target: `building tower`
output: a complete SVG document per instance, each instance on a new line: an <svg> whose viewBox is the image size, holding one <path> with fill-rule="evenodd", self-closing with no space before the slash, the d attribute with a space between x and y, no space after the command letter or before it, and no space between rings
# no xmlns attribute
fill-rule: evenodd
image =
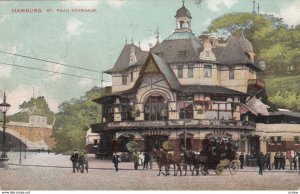
<svg viewBox="0 0 300 194"><path fill-rule="evenodd" d="M192 32L191 27L191 19L192 19L191 15L189 11L185 6L183 0L183 4L181 8L177 10L175 17L176 19L176 27L175 32Z"/></svg>

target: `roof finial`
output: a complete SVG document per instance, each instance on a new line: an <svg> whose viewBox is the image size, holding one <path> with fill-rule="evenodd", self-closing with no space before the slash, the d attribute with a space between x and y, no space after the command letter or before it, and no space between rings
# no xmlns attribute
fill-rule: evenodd
<svg viewBox="0 0 300 194"><path fill-rule="evenodd" d="M125 45L127 44L127 38L126 36Z"/></svg>
<svg viewBox="0 0 300 194"><path fill-rule="evenodd" d="M158 43L159 41L159 25L156 31L156 36L155 36L157 40Z"/></svg>
<svg viewBox="0 0 300 194"><path fill-rule="evenodd" d="M185 0L182 0L183 4L184 7Z"/></svg>
<svg viewBox="0 0 300 194"><path fill-rule="evenodd" d="M142 48L140 46L141 42L139 40L138 45L139 43L139 48Z"/></svg>
<svg viewBox="0 0 300 194"><path fill-rule="evenodd" d="M131 38L131 44L134 44L133 38Z"/></svg>

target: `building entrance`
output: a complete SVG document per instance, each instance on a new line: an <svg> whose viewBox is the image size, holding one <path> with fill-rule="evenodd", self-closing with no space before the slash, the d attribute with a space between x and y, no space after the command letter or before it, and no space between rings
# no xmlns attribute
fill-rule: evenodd
<svg viewBox="0 0 300 194"><path fill-rule="evenodd" d="M163 142L167 141L168 139L168 137L167 136L159 135L149 135L151 136L146 136L145 139L145 152L150 152L154 149L158 149L162 147Z"/></svg>

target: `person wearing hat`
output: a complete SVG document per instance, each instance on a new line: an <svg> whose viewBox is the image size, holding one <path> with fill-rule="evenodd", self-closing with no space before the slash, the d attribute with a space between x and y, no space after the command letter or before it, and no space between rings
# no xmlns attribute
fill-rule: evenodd
<svg viewBox="0 0 300 194"><path fill-rule="evenodd" d="M239 157L240 163L240 168L243 169L244 159L244 153L242 152Z"/></svg>
<svg viewBox="0 0 300 194"><path fill-rule="evenodd" d="M257 164L259 168L259 175L263 175L263 170L265 163L265 158L262 152L261 152L259 156L257 158Z"/></svg>
<svg viewBox="0 0 300 194"><path fill-rule="evenodd" d="M77 166L78 158L78 153L76 149L74 149L72 154L70 158L70 159L72 162L73 173L75 173L75 168L77 172L78 170Z"/></svg>
<svg viewBox="0 0 300 194"><path fill-rule="evenodd" d="M115 153L114 152L112 159L113 164L114 164L115 169L116 173L119 169L118 168L118 164L120 161L119 156Z"/></svg>

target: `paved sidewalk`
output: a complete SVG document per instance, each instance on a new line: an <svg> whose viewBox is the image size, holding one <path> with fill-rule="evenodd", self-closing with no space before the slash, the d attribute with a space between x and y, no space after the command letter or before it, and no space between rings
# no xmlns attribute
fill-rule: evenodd
<svg viewBox="0 0 300 194"><path fill-rule="evenodd" d="M211 169L209 175L191 176L190 171L187 176L158 176L156 163L153 170L140 170L133 170L133 163L121 162L119 166L121 171L115 172L111 160L103 160L95 159L91 154L89 157L89 164L90 168L89 173L72 173L70 156L41 153L27 153L25 160L22 152L22 161L19 165L19 157L17 153L9 153L10 163L9 168L0 170L1 177L0 182L1 189L6 190L296 190L300 188L299 171L280 171L276 170L268 171L264 171L264 176L258 175L258 169L253 167L246 167L235 175L231 175L227 169L222 176L217 176Z"/></svg>

